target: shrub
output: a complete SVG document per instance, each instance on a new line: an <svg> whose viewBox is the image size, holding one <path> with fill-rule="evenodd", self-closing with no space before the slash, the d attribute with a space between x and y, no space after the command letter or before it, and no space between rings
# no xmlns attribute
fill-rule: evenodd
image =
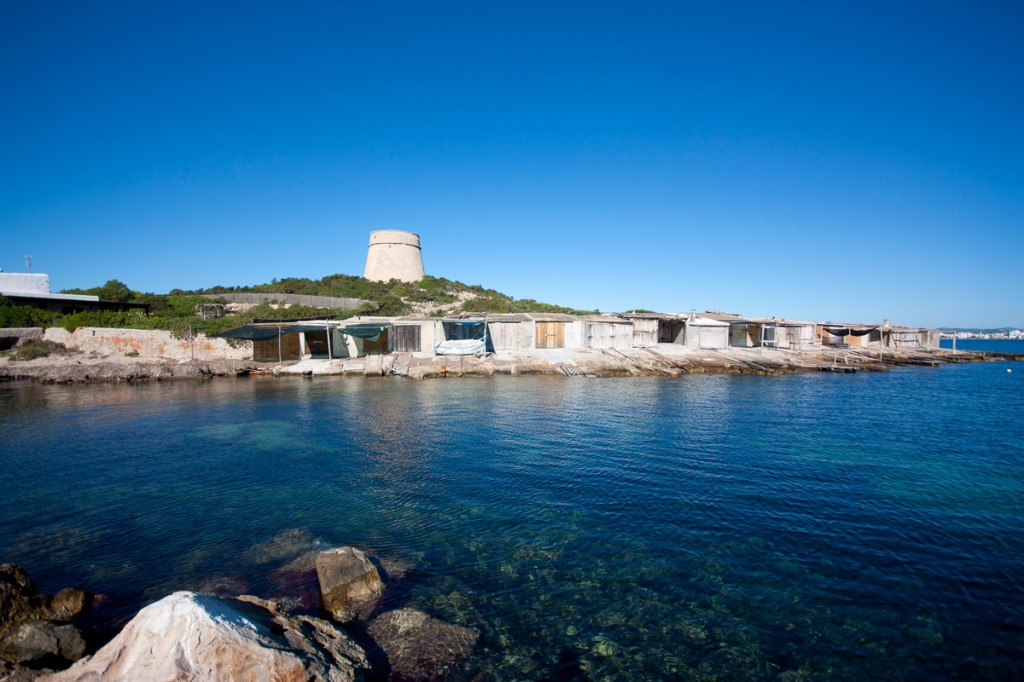
<svg viewBox="0 0 1024 682"><path fill-rule="evenodd" d="M9 299L5 297L0 297L0 327L44 327L58 317L57 313L26 306L17 306Z"/></svg>
<svg viewBox="0 0 1024 682"><path fill-rule="evenodd" d="M41 339L32 339L23 342L16 347L12 356L13 360L25 361L45 357L47 357L52 354L59 354L64 355L70 352L63 344Z"/></svg>

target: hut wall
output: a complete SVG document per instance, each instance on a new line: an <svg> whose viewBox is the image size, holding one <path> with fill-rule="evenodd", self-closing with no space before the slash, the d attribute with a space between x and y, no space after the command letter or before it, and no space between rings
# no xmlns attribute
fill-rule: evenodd
<svg viewBox="0 0 1024 682"><path fill-rule="evenodd" d="M572 349L582 349L586 347L585 326L583 320L578 320L565 323L565 348Z"/></svg>
<svg viewBox="0 0 1024 682"><path fill-rule="evenodd" d="M532 321L519 323L518 338L518 345L520 349L531 349L536 348L536 323Z"/></svg>
<svg viewBox="0 0 1024 682"><path fill-rule="evenodd" d="M802 325L800 327L799 346L804 347L813 346L816 341L816 326L812 324Z"/></svg>
<svg viewBox="0 0 1024 682"><path fill-rule="evenodd" d="M632 325L633 333L632 346L640 348L653 347L657 345L659 338L659 330L660 324L658 319L632 319Z"/></svg>
<svg viewBox="0 0 1024 682"><path fill-rule="evenodd" d="M334 327L331 333L331 352L332 358L344 358L351 357L356 351L356 347L350 336L343 334Z"/></svg>
<svg viewBox="0 0 1024 682"><path fill-rule="evenodd" d="M707 327L699 327L700 334L699 343L699 348L712 349L723 349L727 347L728 343L728 327L709 326Z"/></svg>
<svg viewBox="0 0 1024 682"><path fill-rule="evenodd" d="M799 348L801 345L801 336L803 327L780 327L777 336L777 345L781 348Z"/></svg>

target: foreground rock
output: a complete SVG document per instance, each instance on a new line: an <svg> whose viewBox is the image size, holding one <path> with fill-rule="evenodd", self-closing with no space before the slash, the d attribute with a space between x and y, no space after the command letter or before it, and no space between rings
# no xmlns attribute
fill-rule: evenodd
<svg viewBox="0 0 1024 682"><path fill-rule="evenodd" d="M399 609L379 615L369 624L368 634L385 654L390 671L389 680L396 682L421 682L442 680L447 677L455 663L469 656L478 638L478 633L474 630L442 622L414 609Z"/></svg>
<svg viewBox="0 0 1024 682"><path fill-rule="evenodd" d="M312 680L342 682L360 679L368 664L364 651L345 634L326 621L305 616L290 617L279 613L273 603L250 597L227 599L205 596L190 592L177 592L145 608L108 644L90 658L83 659L68 669L45 678L54 682L101 682L128 681L170 682L180 680L271 680L283 682Z"/></svg>
<svg viewBox="0 0 1024 682"><path fill-rule="evenodd" d="M351 547L344 547L326 551L317 555L315 564L319 583L323 608L329 612L334 620L340 623L345 623L368 616L383 593L384 586L378 571L362 551Z"/></svg>
<svg viewBox="0 0 1024 682"><path fill-rule="evenodd" d="M80 616L88 608L93 596L82 589L68 588L52 596L40 595L26 572L15 564L0 564L0 658L15 664L32 664L70 662L77 660L85 654L86 644L79 630L73 625L66 623Z"/></svg>

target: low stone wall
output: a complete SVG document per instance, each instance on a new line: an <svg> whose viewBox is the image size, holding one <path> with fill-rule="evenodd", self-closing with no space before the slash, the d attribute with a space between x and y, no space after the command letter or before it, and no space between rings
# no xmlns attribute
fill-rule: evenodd
<svg viewBox="0 0 1024 682"><path fill-rule="evenodd" d="M121 355L164 358L181 361L193 360L193 352L195 360L213 360L224 359L247 360L252 357L252 342L243 342L237 347L233 347L224 339L210 339L199 333L190 344L189 339L177 339L167 331L81 327L70 333L62 328L49 328L45 330L44 338L81 352L88 353L93 352L104 355Z"/></svg>
<svg viewBox="0 0 1024 682"><path fill-rule="evenodd" d="M0 350L8 350L12 348L20 342L32 339L43 339L43 328L29 327L31 328L0 328Z"/></svg>

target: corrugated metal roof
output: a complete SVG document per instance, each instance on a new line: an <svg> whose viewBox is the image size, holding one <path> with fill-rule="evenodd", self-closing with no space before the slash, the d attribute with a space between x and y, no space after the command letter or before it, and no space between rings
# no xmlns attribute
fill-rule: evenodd
<svg viewBox="0 0 1024 682"><path fill-rule="evenodd" d="M499 322L518 323L530 321L532 319L528 314L522 313L501 313L488 315L487 319L491 322Z"/></svg>
<svg viewBox="0 0 1024 682"><path fill-rule="evenodd" d="M527 315L534 321L547 322L572 322L580 318L578 318L571 315L558 313L531 313Z"/></svg>
<svg viewBox="0 0 1024 682"><path fill-rule="evenodd" d="M590 315L583 318L586 322L595 323L620 324L627 325L631 325L632 321L623 318L597 315Z"/></svg>
<svg viewBox="0 0 1024 682"><path fill-rule="evenodd" d="M745 317L740 315L715 311L706 311L700 314L701 317L724 322L747 321Z"/></svg>
<svg viewBox="0 0 1024 682"><path fill-rule="evenodd" d="M753 318L747 321L751 322L749 323L774 325L783 327L790 326L794 327L803 326L809 326L817 323L812 322L791 320L776 318Z"/></svg>
<svg viewBox="0 0 1024 682"><path fill-rule="evenodd" d="M658 312L644 313L629 312L620 314L619 316L626 319L648 319L667 320L671 321L683 319L687 315L678 314L656 313Z"/></svg>

